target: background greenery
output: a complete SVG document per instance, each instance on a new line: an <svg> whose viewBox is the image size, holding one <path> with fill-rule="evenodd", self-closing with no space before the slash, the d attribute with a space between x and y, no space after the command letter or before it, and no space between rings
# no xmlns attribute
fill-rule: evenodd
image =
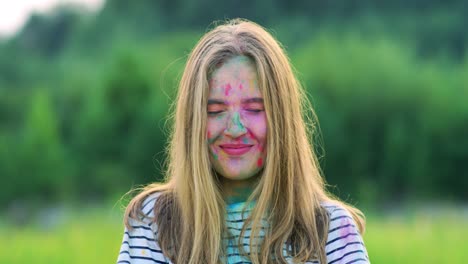
<svg viewBox="0 0 468 264"><path fill-rule="evenodd" d="M3 187L0 193L1 234L14 238L5 247L16 254L0 254L0 263L42 262L55 263L87 263L114 262L121 237L120 211L107 216L107 209L98 210L82 206L113 204L133 186L161 180L165 156L164 151L170 124L167 117L187 55L203 33L214 26L213 21L237 17L248 18L265 26L283 43L302 83L306 87L319 119L324 144L317 144L325 176L331 191L343 199L362 208L370 218L366 242L374 263L460 263L468 257L460 248L467 233L468 145L468 3L464 1L325 1L216 1L144 0L138 1L108 0L100 12L92 14L76 7L62 6L47 15L33 15L21 31L12 38L0 41L0 172ZM433 214L420 214L408 209L398 211L398 220L391 217L394 208L410 208L428 206ZM38 252L34 251L26 244L42 244ZM428 251L439 257L427 258ZM33 261L19 257L36 256ZM452 261L444 261L447 255L453 256ZM85 233L97 234L87 239ZM445 251L436 247L442 243Z"/></svg>

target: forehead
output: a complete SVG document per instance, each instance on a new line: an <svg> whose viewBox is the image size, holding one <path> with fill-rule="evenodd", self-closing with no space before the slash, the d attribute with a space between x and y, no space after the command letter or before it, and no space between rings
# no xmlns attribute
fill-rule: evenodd
<svg viewBox="0 0 468 264"><path fill-rule="evenodd" d="M251 59L245 56L237 56L227 60L214 70L209 81L210 87L210 97L215 96L222 96L222 95L231 97L236 95L248 95L261 97L260 89L259 89L256 69L255 65Z"/></svg>

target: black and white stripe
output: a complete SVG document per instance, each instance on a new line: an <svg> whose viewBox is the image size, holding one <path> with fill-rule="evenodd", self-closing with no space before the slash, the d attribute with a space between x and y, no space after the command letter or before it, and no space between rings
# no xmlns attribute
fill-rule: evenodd
<svg viewBox="0 0 468 264"><path fill-rule="evenodd" d="M357 264L370 263L362 237L359 232L353 219L348 211L338 205L328 203L323 205L328 211L330 218L328 237L325 249L328 264ZM147 198L143 204L142 208L147 217L140 220L131 219L130 223L132 230L125 229L122 243L117 263L138 264L163 263L167 264L171 263L163 254L156 240L158 230L151 220L154 216L154 203L157 198L157 193ZM241 255L236 245L239 239L240 233L245 220L249 214L249 209L244 212L237 207L228 210L226 224L230 234L224 238L228 250L227 259L227 264L250 264L251 262L245 257ZM250 254L249 242L251 229L248 227L242 239L242 245L247 255ZM264 238L266 228L262 228L259 234L260 241ZM319 264L319 261L310 261L305 264ZM292 260L292 256L285 257ZM286 254L286 246L284 251Z"/></svg>

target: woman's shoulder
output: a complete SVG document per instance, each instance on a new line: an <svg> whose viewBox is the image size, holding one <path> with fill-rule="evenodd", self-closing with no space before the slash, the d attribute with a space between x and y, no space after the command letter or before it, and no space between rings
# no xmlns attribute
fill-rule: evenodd
<svg viewBox="0 0 468 264"><path fill-rule="evenodd" d="M155 206L158 199L159 198L161 197L161 192L156 192L147 196L142 202L140 207L141 211L142 212L144 217L149 218L154 218L155 216Z"/></svg>
<svg viewBox="0 0 468 264"><path fill-rule="evenodd" d="M159 228L155 221L155 208L157 202L162 193L156 192L142 192L132 199L127 209L129 212L126 217L126 225L117 263L169 263L162 250L158 242Z"/></svg>
<svg viewBox="0 0 468 264"><path fill-rule="evenodd" d="M360 236L363 229L363 222L361 218L354 213L352 206L349 210L347 205L345 205L337 201L329 201L320 203L326 211L328 215L329 239L337 235L347 235L351 234ZM360 212L357 208L356 210Z"/></svg>
<svg viewBox="0 0 468 264"><path fill-rule="evenodd" d="M337 201L330 200L328 201L323 201L320 203L322 207L326 209L327 212L330 217L335 216L348 216L352 218L350 213L343 204Z"/></svg>
<svg viewBox="0 0 468 264"><path fill-rule="evenodd" d="M158 192L153 192L141 197L135 197L129 205L129 208L127 208L128 213L127 215L129 223L140 224L145 224L151 226L155 221L156 214L155 210L157 202L164 194L160 191L156 191Z"/></svg>
<svg viewBox="0 0 468 264"><path fill-rule="evenodd" d="M325 209L329 217L329 222L330 231L340 229L344 227L348 227L354 230L360 230L351 211L347 209L347 207L341 203L337 201L331 201L321 202L321 206Z"/></svg>
<svg viewBox="0 0 468 264"><path fill-rule="evenodd" d="M337 261L343 261L347 263L355 262L364 263L368 263L369 259L359 227L350 210L348 210L346 206L339 202L335 201L321 202L321 206L326 209L329 216L328 235L327 234L326 250L328 262L333 263Z"/></svg>

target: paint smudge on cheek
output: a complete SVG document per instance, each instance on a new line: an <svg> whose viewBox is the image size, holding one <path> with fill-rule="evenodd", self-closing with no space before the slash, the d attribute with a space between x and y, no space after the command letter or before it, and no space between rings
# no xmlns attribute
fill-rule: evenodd
<svg viewBox="0 0 468 264"><path fill-rule="evenodd" d="M207 143L211 145L212 144L215 142L216 138L216 136L213 136L212 132L210 131L212 130L208 130L207 133Z"/></svg>
<svg viewBox="0 0 468 264"><path fill-rule="evenodd" d="M259 145L258 148L259 152L262 153L264 152L264 146L263 145Z"/></svg>
<svg viewBox="0 0 468 264"><path fill-rule="evenodd" d="M257 167L262 167L263 165L263 159L260 157L257 161Z"/></svg>
<svg viewBox="0 0 468 264"><path fill-rule="evenodd" d="M216 118L217 121L222 121L223 120L223 116L222 115L218 115Z"/></svg>
<svg viewBox="0 0 468 264"><path fill-rule="evenodd" d="M254 139L255 137L255 136L250 128L247 130L247 137L251 139Z"/></svg>
<svg viewBox="0 0 468 264"><path fill-rule="evenodd" d="M225 89L225 95L228 96L229 96L229 93L232 88L230 84L228 84L230 83L226 84Z"/></svg>

